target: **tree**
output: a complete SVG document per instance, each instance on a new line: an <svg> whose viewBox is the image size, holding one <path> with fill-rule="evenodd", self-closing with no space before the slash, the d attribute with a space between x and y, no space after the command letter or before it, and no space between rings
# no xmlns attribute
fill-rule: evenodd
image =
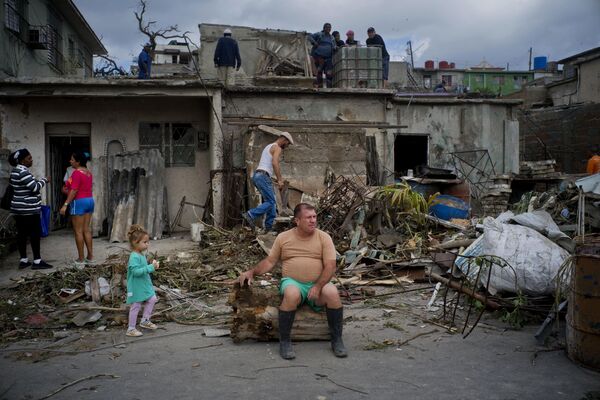
<svg viewBox="0 0 600 400"><path fill-rule="evenodd" d="M122 67L118 66L116 62L109 56L98 55L99 58L104 59L101 65L95 68L94 72L94 76L97 77L120 76L125 76L129 74L125 71Z"/></svg>
<svg viewBox="0 0 600 400"><path fill-rule="evenodd" d="M190 42L188 34L192 32L187 31L182 33L179 30L178 25L172 25L166 28L155 29L155 25L158 21L145 21L145 16L147 4L147 0L140 0L138 11L134 11L134 14L138 22L138 27L141 32L148 37L148 42L150 43L152 51L154 51L156 47L156 42L157 38L170 39L174 39L178 38L187 40Z"/></svg>

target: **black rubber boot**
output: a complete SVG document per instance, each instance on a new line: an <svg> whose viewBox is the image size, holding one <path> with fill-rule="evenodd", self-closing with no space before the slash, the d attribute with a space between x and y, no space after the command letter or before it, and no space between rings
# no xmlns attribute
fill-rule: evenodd
<svg viewBox="0 0 600 400"><path fill-rule="evenodd" d="M331 346L335 356L338 357L347 357L347 352L342 339L343 321L343 307L337 309L333 309L327 308L327 317L331 339Z"/></svg>
<svg viewBox="0 0 600 400"><path fill-rule="evenodd" d="M291 332L293 324L295 317L295 311L283 311L279 310L279 328L280 350L280 354L283 359L289 360L295 358L295 353L292 346L291 337Z"/></svg>

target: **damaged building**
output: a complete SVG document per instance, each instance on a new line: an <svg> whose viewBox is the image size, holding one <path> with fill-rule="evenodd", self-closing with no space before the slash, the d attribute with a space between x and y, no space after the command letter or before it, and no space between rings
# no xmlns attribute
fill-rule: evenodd
<svg viewBox="0 0 600 400"><path fill-rule="evenodd" d="M52 175L52 183L44 196L56 215L61 201L59 190L70 153L77 148L90 149L97 186L107 189L94 191L103 213L94 219L94 233L111 235L116 206L128 190L115 188L114 172L136 168L135 163L155 149L162 162L147 170L135 172L141 176L164 173L163 212L155 215L163 229L187 227L205 213L221 226L239 223L240 211L257 200L253 187L248 182L263 146L273 139L273 129L291 132L297 144L285 152L281 172L298 194L289 202L299 202L302 193L314 195L323 192L327 173L357 177L370 185L388 184L423 165L454 169L458 151L464 160L477 164L481 152L487 153L494 174L518 172L519 128L515 110L521 100L507 99L469 99L421 94L400 95L390 89L342 88L313 89L305 32L267 30L202 23L199 63L202 80L193 78L133 79L75 79L66 76L35 79L19 76L0 81L0 131L3 149L28 147L36 159L32 171L39 176ZM239 43L243 65L235 85L226 88L216 78L212 58L216 40L228 26ZM146 206L130 206L127 222L136 220ZM134 195L142 193L133 177L126 185ZM182 207L182 198L195 206ZM114 161L120 157L133 157L128 161ZM177 215L179 227L171 226Z"/></svg>
<svg viewBox="0 0 600 400"><path fill-rule="evenodd" d="M559 60L555 63L563 68L551 78L540 78L536 84L524 88L510 97L523 99L523 106L519 108L517 114L520 126L521 152L521 160L539 160L554 159L560 171L570 174L579 174L585 172L590 151L599 151L600 137L600 57L600 46Z"/></svg>

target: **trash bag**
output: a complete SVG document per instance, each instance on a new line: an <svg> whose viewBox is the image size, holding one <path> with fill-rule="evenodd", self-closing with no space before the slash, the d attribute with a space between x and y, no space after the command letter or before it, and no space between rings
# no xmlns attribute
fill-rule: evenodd
<svg viewBox="0 0 600 400"><path fill-rule="evenodd" d="M49 235L50 225L50 220L51 208L48 206L43 205L42 207L41 205L41 237L46 237Z"/></svg>
<svg viewBox="0 0 600 400"><path fill-rule="evenodd" d="M511 218L512 221L520 225L534 229L568 251L573 252L575 249L575 243L569 236L562 232L549 213L543 210L536 210L536 211L519 214Z"/></svg>
<svg viewBox="0 0 600 400"><path fill-rule="evenodd" d="M493 255L506 260L510 267L493 266L488 291L493 294L500 292L507 292L514 293L518 290L525 294L532 295L548 295L554 293L556 286L555 278L561 266L569 256L569 252L559 246L535 230L525 226L503 223L488 217L484 221L484 234L461 254L474 256L483 255ZM454 264L466 274L468 259L459 256ZM468 277L472 280L477 276L478 267L472 262ZM487 281L487 271L482 271L479 284L485 285Z"/></svg>

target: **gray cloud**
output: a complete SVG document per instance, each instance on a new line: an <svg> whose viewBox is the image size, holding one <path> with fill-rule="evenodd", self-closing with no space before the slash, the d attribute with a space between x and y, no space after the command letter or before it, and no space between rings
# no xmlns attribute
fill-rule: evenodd
<svg viewBox="0 0 600 400"><path fill-rule="evenodd" d="M484 59L495 65L504 66L509 62L511 69L527 69L529 47L533 47L534 56L548 56L552 61L600 45L600 0L580 0L569 2L554 0L462 0L396 1L373 0L359 3L338 0L316 3L314 7L308 7L304 2L280 0L243 0L228 2L210 0L194 1L174 0L166 1L150 0L148 14L160 26L178 24L181 29L191 31L193 39L198 40L198 24L204 22L306 31L319 31L324 21L331 22L334 29L344 33L348 29L353 29L358 39L364 42L367 28L372 25L383 37L394 59L406 58L406 42L411 39L415 53L415 64L421 65L426 59L455 61L458 67L472 66ZM137 5L136 0L74 0L113 56L117 57L121 64L129 65L132 58L139 53L144 37L138 30L133 13Z"/></svg>

